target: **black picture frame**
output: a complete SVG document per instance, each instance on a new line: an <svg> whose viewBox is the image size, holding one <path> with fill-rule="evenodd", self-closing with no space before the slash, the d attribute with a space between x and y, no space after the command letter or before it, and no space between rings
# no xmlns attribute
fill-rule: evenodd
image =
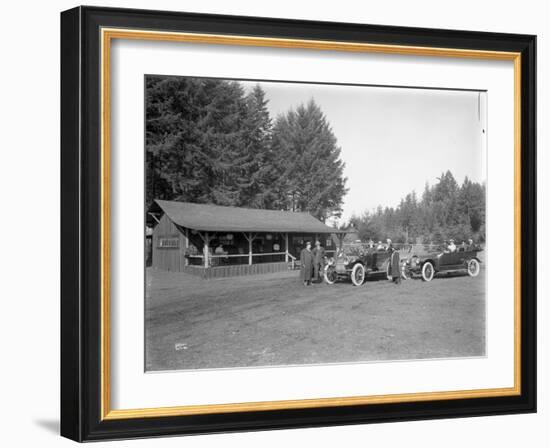
<svg viewBox="0 0 550 448"><path fill-rule="evenodd" d="M536 240L536 36L526 35L293 20L92 7L78 7L61 13L61 360L61 435L79 441L306 427L536 412L536 277L537 265ZM100 31L102 27L232 35L342 42L358 42L421 47L516 52L521 54L521 301L520 311L521 331L521 394L511 396L309 408L140 418L102 419L101 402L101 197L100 106L101 90Z"/></svg>

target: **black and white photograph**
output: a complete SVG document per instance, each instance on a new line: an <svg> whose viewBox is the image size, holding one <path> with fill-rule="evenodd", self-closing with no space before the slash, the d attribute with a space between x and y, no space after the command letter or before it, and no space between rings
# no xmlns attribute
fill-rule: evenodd
<svg viewBox="0 0 550 448"><path fill-rule="evenodd" d="M154 371L262 367L480 357L486 356L486 289L487 91L477 90L422 88L410 86L332 84L146 75L145 80L145 292L145 371Z"/></svg>

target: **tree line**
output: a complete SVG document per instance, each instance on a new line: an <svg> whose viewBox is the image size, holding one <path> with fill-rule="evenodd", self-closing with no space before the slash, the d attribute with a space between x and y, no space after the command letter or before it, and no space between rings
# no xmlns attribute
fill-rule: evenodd
<svg viewBox="0 0 550 448"><path fill-rule="evenodd" d="M329 218L341 216L343 199L347 191L344 168L336 138L323 112L313 99L272 119L270 115L264 90L258 84L247 93L241 82L225 80L177 77L148 76L146 80L146 198L148 207L154 199L175 200L233 206L307 212L324 222Z"/></svg>
<svg viewBox="0 0 550 448"><path fill-rule="evenodd" d="M448 170L440 176L435 184L431 186L427 183L420 199L413 190L402 199L397 207L385 207L379 206L375 211L368 211L358 216L353 216L350 220L350 225L359 233L359 238L365 241L369 239L376 241L391 238L393 242L402 243L440 243L451 238L458 242L466 241L471 238L478 242L485 242L485 203L486 189L485 184L471 181L467 176L460 186L452 173Z"/></svg>
<svg viewBox="0 0 550 448"><path fill-rule="evenodd" d="M322 221L341 217L343 200L348 190L340 148L326 116L313 99L272 119L269 112L265 91L258 84L247 91L241 82L214 79L156 76L146 76L146 195L147 207L156 199L174 200L253 208L308 212ZM381 207L353 217L343 227L354 226L362 240L384 240L389 237L395 242L412 243L440 242L446 239L465 240L471 237L481 242L485 240L485 186L466 178L460 186L448 170L431 187L427 183L420 199L414 191L405 196L397 207Z"/></svg>

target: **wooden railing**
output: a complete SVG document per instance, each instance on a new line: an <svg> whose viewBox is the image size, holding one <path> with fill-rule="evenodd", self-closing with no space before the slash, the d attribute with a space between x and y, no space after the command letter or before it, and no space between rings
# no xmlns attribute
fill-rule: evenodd
<svg viewBox="0 0 550 448"><path fill-rule="evenodd" d="M296 259L290 253L284 252L269 252L267 253L256 253L234 254L209 254L208 257L209 262L208 265L215 266L219 264L215 262L219 260L241 258L246 259L246 262L241 264L253 264L254 257L280 256L283 259L280 261L288 261L288 259L292 260L293 266ZM191 260L201 260L200 264L204 264L205 256L201 254L197 254L195 255L187 255L187 258ZM193 265L197 265L200 263L189 263ZM210 261L214 262L210 265Z"/></svg>

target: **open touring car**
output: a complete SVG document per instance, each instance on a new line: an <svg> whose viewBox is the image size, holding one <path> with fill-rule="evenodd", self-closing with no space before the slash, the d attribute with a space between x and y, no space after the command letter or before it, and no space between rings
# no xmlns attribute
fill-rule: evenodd
<svg viewBox="0 0 550 448"><path fill-rule="evenodd" d="M349 246L345 246L326 264L324 272L324 278L327 284L333 284L340 280L350 280L356 286L362 285L367 278L377 278L392 279L389 272L391 252L386 250L379 250L355 243ZM404 272L405 260L402 260L402 272Z"/></svg>
<svg viewBox="0 0 550 448"><path fill-rule="evenodd" d="M478 247L460 248L453 252L445 250L436 251L423 255L414 255L405 262L402 274L405 278L416 277L420 276L423 281L431 281L437 273L465 272L472 277L476 277L480 271L480 260L477 255L482 249Z"/></svg>

